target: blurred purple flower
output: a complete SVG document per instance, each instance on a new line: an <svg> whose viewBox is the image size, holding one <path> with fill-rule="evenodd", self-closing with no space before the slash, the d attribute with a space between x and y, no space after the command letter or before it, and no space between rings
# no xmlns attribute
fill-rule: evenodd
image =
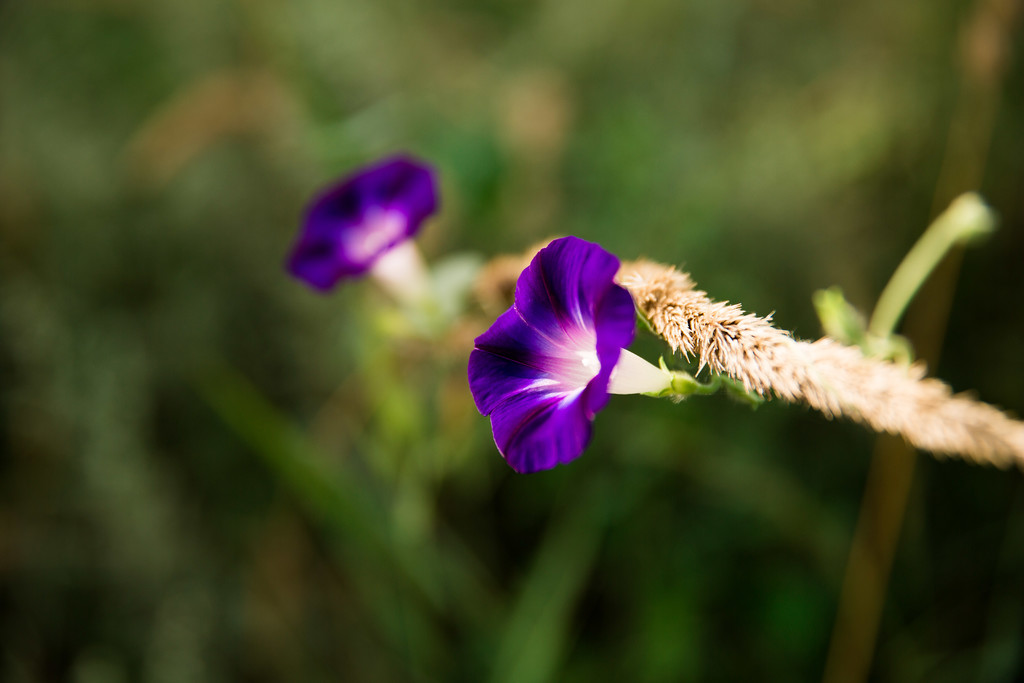
<svg viewBox="0 0 1024 683"><path fill-rule="evenodd" d="M547 469L577 458L589 443L594 415L606 405L610 393L637 393L657 391L667 386L667 375L624 349L632 342L635 332L635 313L631 295L613 281L620 261L600 246L574 237L559 238L540 251L518 279L513 306L499 317L489 330L477 337L468 365L469 385L479 412L490 417L494 439L499 451L514 470L524 473ZM622 371L626 365L628 377L612 379Z"/></svg>
<svg viewBox="0 0 1024 683"><path fill-rule="evenodd" d="M439 203L434 172L429 166L405 156L396 156L385 160L354 173L322 191L308 206L301 232L286 266L291 274L320 291L330 290L341 279L363 275L387 252L416 234L424 220L434 213Z"/></svg>

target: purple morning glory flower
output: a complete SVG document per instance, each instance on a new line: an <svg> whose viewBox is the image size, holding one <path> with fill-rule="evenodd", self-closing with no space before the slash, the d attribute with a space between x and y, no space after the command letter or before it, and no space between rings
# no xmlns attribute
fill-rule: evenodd
<svg viewBox="0 0 1024 683"><path fill-rule="evenodd" d="M409 157L396 156L365 168L328 187L312 200L307 209L301 233L288 261L288 271L320 292L330 290L340 279L359 276L372 269L380 258L416 234L425 219L435 212L439 203L434 173L430 167Z"/></svg>
<svg viewBox="0 0 1024 683"><path fill-rule="evenodd" d="M578 458L591 439L593 418L607 404L610 393L642 393L659 391L668 387L669 375L624 349L632 342L635 332L635 311L630 293L613 282L620 261L598 245L572 236L555 240L539 252L518 279L513 306L499 317L489 330L477 337L468 365L469 385L479 412L490 417L495 444L510 466L518 472L536 472Z"/></svg>

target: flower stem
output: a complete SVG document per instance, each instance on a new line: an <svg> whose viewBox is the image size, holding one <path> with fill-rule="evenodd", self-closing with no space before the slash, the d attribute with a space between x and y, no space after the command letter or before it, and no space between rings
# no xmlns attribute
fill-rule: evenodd
<svg viewBox="0 0 1024 683"><path fill-rule="evenodd" d="M713 373L707 383L701 383L688 373L683 371L673 371L668 395L679 397L681 398L692 395L710 395L716 393L722 385L721 376Z"/></svg>
<svg viewBox="0 0 1024 683"><path fill-rule="evenodd" d="M995 228L995 215L976 193L966 193L961 195L941 214L935 219L899 265L880 296L868 326L868 331L871 335L884 338L892 335L908 305L926 279L951 248L965 244L974 239L989 234Z"/></svg>
<svg viewBox="0 0 1024 683"><path fill-rule="evenodd" d="M646 392L642 395L663 398L670 398L676 401L695 395L712 395L723 389L731 396L755 408L764 402L764 398L757 394L747 390L742 383L720 374L712 373L708 382L704 383L699 381L689 373L682 371L669 370L662 357L659 361L660 370L668 376L668 383L666 387L658 391Z"/></svg>

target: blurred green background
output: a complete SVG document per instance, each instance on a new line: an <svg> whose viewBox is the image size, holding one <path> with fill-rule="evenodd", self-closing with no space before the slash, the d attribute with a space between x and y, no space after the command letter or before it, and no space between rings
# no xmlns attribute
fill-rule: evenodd
<svg viewBox="0 0 1024 683"><path fill-rule="evenodd" d="M286 276L281 267L307 196L340 173L392 151L407 150L435 162L443 179L444 209L419 240L429 257L516 252L549 235L575 233L624 257L646 256L685 267L714 298L736 301L809 339L819 335L810 294L833 284L867 312L893 269L936 212L958 191L978 188L1003 218L1000 230L922 294L916 315L940 331L915 343L945 346L933 374L1019 414L1024 413L1024 67L1018 50L1020 2L1011 0L809 2L804 0L0 0L0 679L7 681L800 681L821 679L875 438L860 427L773 402L754 412L720 396L673 404L616 396L596 421L594 443L576 463L547 473L518 477L503 462L469 396L464 370L473 339L489 322L477 314L436 343L393 337L386 301L366 282L321 298ZM874 681L1015 681L1024 676L1024 493L1019 473L920 457L872 653L858 663Z"/></svg>

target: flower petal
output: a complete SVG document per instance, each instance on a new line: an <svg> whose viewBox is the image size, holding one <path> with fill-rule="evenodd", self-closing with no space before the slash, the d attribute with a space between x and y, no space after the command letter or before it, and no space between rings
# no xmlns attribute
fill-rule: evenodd
<svg viewBox="0 0 1024 683"><path fill-rule="evenodd" d="M514 310L509 310L499 318L489 331L477 339L477 345L470 355L468 373L471 392L478 409L483 415L489 415L513 395L556 383L545 364L546 356L530 352L528 338L521 348L507 344L501 339L493 339L501 332L509 332L510 336L521 337L524 329L529 329L523 324ZM489 335L494 341L490 343L484 338Z"/></svg>
<svg viewBox="0 0 1024 683"><path fill-rule="evenodd" d="M436 210L438 202L434 173L428 166L410 158L401 156L388 159L348 177L320 193L307 208L302 231L288 262L288 271L320 291L330 290L341 278L358 276L366 272L378 257L396 245L416 234L425 219Z"/></svg>
<svg viewBox="0 0 1024 683"><path fill-rule="evenodd" d="M518 280L515 295L515 306L525 321L543 335L567 345L592 343L583 333L593 336L594 314L597 303L615 286L614 277L619 267L619 259L597 245L572 236L556 240L540 251Z"/></svg>
<svg viewBox="0 0 1024 683"><path fill-rule="evenodd" d="M598 303L594 313L594 322L597 334L596 345L596 352L601 368L599 375L594 378L594 383L600 382L604 391L587 396L589 412L595 413L604 407L609 397L606 391L611 374L618 362L622 351L631 344L635 336L636 326L636 315L633 300L628 291L617 285L613 285Z"/></svg>
<svg viewBox="0 0 1024 683"><path fill-rule="evenodd" d="M589 368L584 363L585 358L571 348L559 346L525 323L513 307L502 314L489 330L477 338L474 351L470 354L469 371L470 387L478 409L485 415L491 414L504 400L517 393L545 388L548 392L577 390L590 382L598 370L599 360L595 352ZM587 348L594 349L596 342L591 341Z"/></svg>
<svg viewBox="0 0 1024 683"><path fill-rule="evenodd" d="M592 433L592 415L588 416L580 396L585 390L569 393L523 392L505 401L491 416L492 428L496 445L510 466L517 472L530 473L554 467L559 464L570 462L581 454L588 444Z"/></svg>

